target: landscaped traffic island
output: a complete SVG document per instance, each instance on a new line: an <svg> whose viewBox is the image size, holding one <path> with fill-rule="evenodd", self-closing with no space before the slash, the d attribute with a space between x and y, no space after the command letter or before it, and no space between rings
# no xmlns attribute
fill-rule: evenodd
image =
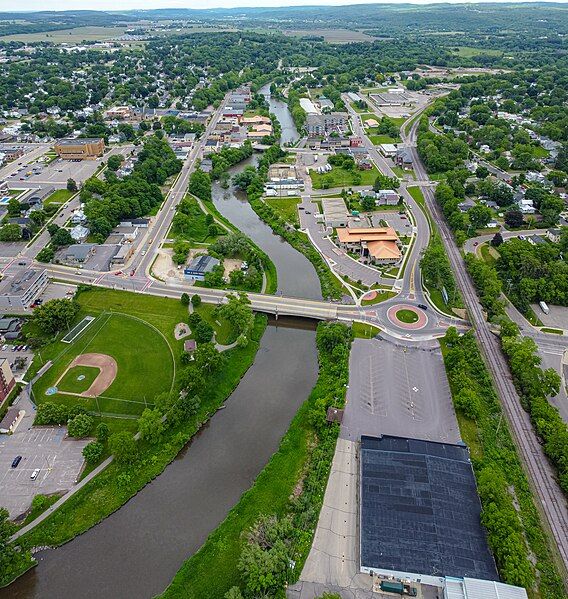
<svg viewBox="0 0 568 599"><path fill-rule="evenodd" d="M396 312L396 318L400 321L407 324L412 324L418 321L419 317L417 313L412 310L408 309L401 309Z"/></svg>

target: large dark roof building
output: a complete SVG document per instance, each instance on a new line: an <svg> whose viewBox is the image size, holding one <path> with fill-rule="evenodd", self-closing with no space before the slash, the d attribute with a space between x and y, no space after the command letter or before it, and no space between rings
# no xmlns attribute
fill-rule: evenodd
<svg viewBox="0 0 568 599"><path fill-rule="evenodd" d="M461 445L425 441L384 435L380 438L362 436L360 467L360 551L362 572L394 573L425 582L448 577L499 580L493 558L488 548L485 533L480 522L481 507L467 448Z"/></svg>

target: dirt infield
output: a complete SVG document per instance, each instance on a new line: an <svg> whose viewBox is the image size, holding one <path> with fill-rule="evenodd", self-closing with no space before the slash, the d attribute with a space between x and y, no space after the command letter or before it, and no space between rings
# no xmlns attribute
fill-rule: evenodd
<svg viewBox="0 0 568 599"><path fill-rule="evenodd" d="M87 397L96 397L103 394L110 386L116 377L118 369L116 361L110 356L105 354L91 353L86 353L78 356L71 362L59 380L61 380L70 369L76 366L85 366L99 369L99 374L88 389L81 393L76 394L59 391L62 393Z"/></svg>

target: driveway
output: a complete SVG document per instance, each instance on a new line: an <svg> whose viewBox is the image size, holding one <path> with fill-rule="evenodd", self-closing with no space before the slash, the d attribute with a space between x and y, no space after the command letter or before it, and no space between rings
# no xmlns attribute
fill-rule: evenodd
<svg viewBox="0 0 568 599"><path fill-rule="evenodd" d="M22 391L19 401L15 405L25 410L26 415L13 435L0 435L0 505L8 510L12 520L28 511L35 494L49 494L67 490L72 487L80 473L83 463L82 449L90 441L86 439L72 439L66 437L66 427L32 427L35 412L26 392ZM11 468L12 460L19 455L23 457L17 468ZM36 468L41 471L35 480L31 480L30 476Z"/></svg>

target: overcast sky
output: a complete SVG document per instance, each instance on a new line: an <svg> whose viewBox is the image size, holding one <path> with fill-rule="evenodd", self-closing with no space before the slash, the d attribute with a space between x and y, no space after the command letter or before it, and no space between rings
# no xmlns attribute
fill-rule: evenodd
<svg viewBox="0 0 568 599"><path fill-rule="evenodd" d="M160 8L205 8L228 7L257 6L282 6L368 4L377 3L377 0L258 0L218 0L121 0L117 3L117 0L58 0L52 3L41 0L21 0L17 3L12 0L0 0L0 11L66 10L75 9L106 10L118 10ZM407 3L409 0L379 0L380 2L399 3ZM412 3L421 4L433 3L430 0L410 0ZM445 0L446 2L459 3L464 3L471 0ZM511 0L492 0L499 2ZM566 3L568 0L558 0Z"/></svg>

